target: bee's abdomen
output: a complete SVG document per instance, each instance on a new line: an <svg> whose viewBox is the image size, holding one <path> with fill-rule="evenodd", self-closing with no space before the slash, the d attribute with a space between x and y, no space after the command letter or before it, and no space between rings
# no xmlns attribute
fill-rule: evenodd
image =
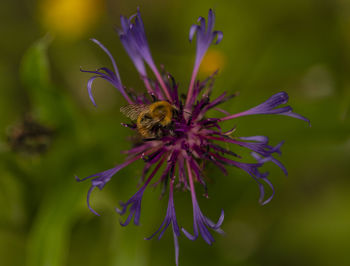
<svg viewBox="0 0 350 266"><path fill-rule="evenodd" d="M140 119L139 123L146 126L147 125L152 124L152 117L147 113L145 114L141 116L140 115Z"/></svg>
<svg viewBox="0 0 350 266"><path fill-rule="evenodd" d="M153 133L152 132L152 128L154 125L153 119L152 118L148 112L142 112L139 116L137 120L137 128L140 135L144 138L151 138L155 137Z"/></svg>

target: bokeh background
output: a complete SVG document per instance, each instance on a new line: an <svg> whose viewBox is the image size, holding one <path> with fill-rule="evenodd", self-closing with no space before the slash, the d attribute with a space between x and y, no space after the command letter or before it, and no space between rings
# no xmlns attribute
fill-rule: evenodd
<svg viewBox="0 0 350 266"><path fill-rule="evenodd" d="M128 148L129 130L119 125L127 119L120 114L119 108L126 103L110 85L102 81L96 81L94 91L98 108L94 107L89 100L86 85L89 75L80 72L78 68L91 69L110 65L108 58L89 38L95 37L107 46L116 58L124 83L142 92L142 83L122 47L114 30L119 24L119 15L131 15L140 6L153 56L158 65L162 64L175 76L184 92L189 81L195 54L195 45L188 42L188 31L199 15L206 16L209 8L214 8L217 16L216 29L224 31L224 40L217 46L212 46L202 66L200 76L204 77L219 67L214 96L224 91L241 92L239 96L223 106L231 113L257 105L281 89L288 92L294 110L312 120L311 128L301 121L287 117L277 116L245 117L224 124L228 129L237 124L237 134L241 136L268 135L273 145L285 139L282 160L290 172L287 179L274 164L266 165L276 190L275 198L265 206L258 205L258 187L245 172L232 168L226 177L212 167L207 170L210 199L200 198L200 206L207 216L216 221L222 207L225 211L224 236L214 234L217 243L210 247L202 239L192 242L184 237L180 237L180 265L237 265L241 266L278 265L350 265L350 108L350 0L306 0L284 1L278 0L252 1L230 0L222 1L200 0L191 1L135 0L15 0L1 2L0 7L0 174L0 264L6 266L73 266L79 265L132 266L159 266L174 265L174 253L172 236L169 229L162 240L144 241L161 223L166 212L167 197L159 201L160 189L148 189L144 196L140 227L130 225L124 229L119 225L120 217L114 210L120 200L125 201L136 192L142 165L142 161L119 172L102 191L95 189L90 202L102 216L96 217L86 208L86 194L90 183L76 183L74 175L82 177L110 168L124 159L120 151ZM180 225L192 230L192 212L189 193L176 192L175 205Z"/></svg>

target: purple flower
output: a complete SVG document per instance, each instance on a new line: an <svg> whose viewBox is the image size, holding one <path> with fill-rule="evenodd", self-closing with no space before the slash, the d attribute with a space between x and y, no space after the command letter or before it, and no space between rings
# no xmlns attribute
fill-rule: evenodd
<svg viewBox="0 0 350 266"><path fill-rule="evenodd" d="M221 170L223 174L227 174L226 166L233 166L243 170L257 182L260 193L259 202L264 205L271 200L275 192L266 172L261 172L261 167L268 162L275 163L287 176L287 171L283 164L275 157L282 154L280 150L283 141L273 147L266 136L236 137L236 127L228 131L222 131L221 123L241 116L261 114L275 114L289 116L303 120L310 123L308 119L294 112L290 106L280 106L288 103L288 94L284 92L277 93L261 104L236 114L231 114L217 106L237 95L230 95L225 92L213 100L210 97L214 81L214 74L203 81L197 81L198 69L206 52L215 39L218 44L223 37L222 32L214 30L215 17L213 11L209 10L207 22L201 16L198 21L200 25L193 25L190 29L190 42L196 36L196 43L197 49L195 61L186 99L180 99L178 92L178 86L173 77L168 73L160 73L151 55L139 9L136 14L128 18L121 16L121 28L118 32L123 45L144 82L148 95L139 94L123 86L116 63L109 51L99 41L93 40L108 54L113 66L113 71L107 68L102 68L95 71L83 71L95 74L88 82L87 87L91 101L95 104L92 94L92 82L97 78L103 78L112 84L124 97L133 113L128 113L128 117L139 122L122 125L134 131L140 138L140 142L130 150L123 152L128 156L124 163L106 171L76 180L81 181L91 178L91 186L88 192L87 203L90 210L97 215L90 205L89 200L92 191L96 186L101 190L119 170L141 158L145 163L141 179L143 184L139 190L116 210L121 215L130 214L120 225L127 226L133 218L135 226L139 224L141 212L141 204L143 195L148 185L162 185L164 195L169 187L168 207L165 218L156 232L146 239L151 239L158 234L158 240L162 237L167 228L171 225L174 237L176 265L178 265L180 227L176 219L174 200L174 190L182 188L191 192L193 211L193 234L182 228L184 235L191 240L195 240L200 236L209 244L215 242L211 231L223 234L221 227L224 219L223 209L216 224L202 213L197 200L195 184L202 186L207 197L208 190L203 169L207 163L212 163ZM226 148L227 144L233 144L248 149L251 153L251 157L247 159ZM152 116L150 109L159 106L170 106L171 112L166 115ZM213 109L222 112L225 116L216 118L207 116L208 111ZM266 198L264 184L272 188L272 194ZM146 65L153 72L155 79L150 78L147 74ZM140 123L146 118L150 120L147 125ZM145 130L153 137L146 137ZM170 120L165 123L165 119Z"/></svg>

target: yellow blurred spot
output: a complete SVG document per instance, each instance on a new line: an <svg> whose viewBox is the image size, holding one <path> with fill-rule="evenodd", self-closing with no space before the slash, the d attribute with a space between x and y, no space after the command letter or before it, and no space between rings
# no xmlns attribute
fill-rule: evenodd
<svg viewBox="0 0 350 266"><path fill-rule="evenodd" d="M217 70L222 70L225 65L226 59L223 53L218 50L210 49L204 57L200 67L199 72L201 74L208 75L212 74Z"/></svg>
<svg viewBox="0 0 350 266"><path fill-rule="evenodd" d="M78 38L85 34L97 21L101 14L104 8L104 0L42 0L39 7L41 20L45 27L50 31L64 37L73 38Z"/></svg>

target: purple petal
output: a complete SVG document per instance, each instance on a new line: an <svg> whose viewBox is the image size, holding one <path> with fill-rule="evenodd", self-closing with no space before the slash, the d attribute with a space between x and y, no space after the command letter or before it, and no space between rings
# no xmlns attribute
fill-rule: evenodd
<svg viewBox="0 0 350 266"><path fill-rule="evenodd" d="M217 38L215 44L218 44L222 41L223 37L223 32L221 31L215 31L213 32L214 38L212 39L215 39L215 36Z"/></svg>
<svg viewBox="0 0 350 266"><path fill-rule="evenodd" d="M293 117L304 121L308 123L311 128L311 121L305 117L299 114L292 112L292 109L290 112L282 113L282 115Z"/></svg>
<svg viewBox="0 0 350 266"><path fill-rule="evenodd" d="M136 47L131 44L130 42L131 42L125 34L120 34L119 36L125 50L133 62L137 70L141 76L146 77L147 77L146 69L141 55L139 53Z"/></svg>
<svg viewBox="0 0 350 266"><path fill-rule="evenodd" d="M106 47L101 44L100 42L95 39L91 39L92 41L100 46L109 57L112 63L115 72L112 71L107 68L103 67L96 71L88 71L80 69L82 72L86 72L96 74L98 74L89 79L87 86L89 94L89 96L93 104L96 106L96 104L92 94L92 84L95 79L99 77L104 79L111 83L124 97L128 102L130 104L134 103L133 102L125 90L124 86L122 84L117 66L113 57Z"/></svg>
<svg viewBox="0 0 350 266"><path fill-rule="evenodd" d="M220 227L224 219L224 213L223 209L217 223L215 224L208 218L202 214L202 213L196 200L192 199L193 203L193 205L194 211L193 209L194 219L193 225L194 231L194 235L190 234L186 229L182 228L183 233L184 233L187 238L193 241L197 239L200 233L203 239L210 245L214 242L214 238L213 237L210 233L208 229L208 228L213 230L217 232L218 233L223 234L224 232Z"/></svg>
<svg viewBox="0 0 350 266"><path fill-rule="evenodd" d="M206 29L206 20L202 17L199 18L198 21L201 25L192 25L189 32L189 39L191 42L195 34L196 36L196 54L194 66L188 92L185 106L188 109L195 99L194 94L193 96L194 90L195 80L201 63L203 58L214 39L217 38L216 44L222 40L223 36L222 32L217 31L213 31L215 21L215 17L214 13L210 8L208 15L208 23Z"/></svg>
<svg viewBox="0 0 350 266"><path fill-rule="evenodd" d="M145 238L145 240L149 240L153 238L155 235L159 233L158 241L162 237L165 231L170 224L171 222L172 226L174 241L175 253L175 257L176 265L178 265L179 247L178 240L178 236L180 236L179 225L178 227L176 216L173 197L173 188L174 180L171 180L170 184L170 188L168 206L165 219L163 221L161 225L157 230L157 231L147 238Z"/></svg>
<svg viewBox="0 0 350 266"><path fill-rule="evenodd" d="M209 9L208 16L208 23L207 32L209 32L213 31L213 29L215 21L215 15L212 9Z"/></svg>
<svg viewBox="0 0 350 266"><path fill-rule="evenodd" d="M75 178L78 182L81 182L91 178L93 178L91 181L91 186L88 192L87 197L87 204L90 211L97 215L99 215L90 205L90 197L91 193L95 187L98 187L101 191L103 188L117 172L133 162L139 159L140 158L139 156L130 159L122 164L118 165L113 168L106 170L106 171L91 175L82 179L79 179L76 175Z"/></svg>
<svg viewBox="0 0 350 266"><path fill-rule="evenodd" d="M262 178L266 184L269 184L267 185L271 188L272 192L271 196L267 199L264 201L260 203L263 205L264 205L270 202L272 199L275 193L275 190L271 182L266 178Z"/></svg>
<svg viewBox="0 0 350 266"><path fill-rule="evenodd" d="M185 228L182 228L182 230L184 234L189 240L193 241L197 239L198 237L198 231L197 234L193 235L188 232ZM194 224L194 226L196 229L193 230L198 230L197 227L197 224Z"/></svg>
<svg viewBox="0 0 350 266"><path fill-rule="evenodd" d="M169 93L168 87L166 85L162 76L159 72L153 60L147 40L144 28L144 26L139 9L138 8L137 14L132 16L129 20L122 18L122 28L119 32L119 36L122 43L125 49L145 83L145 85L150 95L156 95L155 90L150 86L144 65L144 62L146 62L153 72L157 79L167 99L171 101L172 99ZM134 19L134 22L131 21ZM160 99L164 99L163 97Z"/></svg>
<svg viewBox="0 0 350 266"><path fill-rule="evenodd" d="M257 183L259 187L260 194L259 201L261 204L265 204L269 202L272 198L274 194L274 190L272 185L270 181L267 179L268 173L260 173L258 169L262 166L264 162L260 162L258 159L258 163L246 163L230 160L224 157L217 154L215 154L215 157L221 161L227 164L235 166L247 172ZM273 192L271 196L266 200L264 201L265 192L264 187L260 180L262 180L266 183L271 187ZM269 160L273 160L270 157Z"/></svg>
<svg viewBox="0 0 350 266"><path fill-rule="evenodd" d="M175 260L176 266L180 265L179 264L179 248L178 237L176 233L175 232L174 230L173 232L174 243L175 251Z"/></svg>
<svg viewBox="0 0 350 266"><path fill-rule="evenodd" d="M240 137L238 138L242 140L253 141L258 142L265 143L267 144L269 140L268 137L264 136L250 136L248 137Z"/></svg>
<svg viewBox="0 0 350 266"><path fill-rule="evenodd" d="M91 186L89 190L88 189L87 198L87 205L90 211L96 215L99 216L101 215L99 214L91 207L90 202L90 197L91 193L95 187L96 186Z"/></svg>
<svg viewBox="0 0 350 266"><path fill-rule="evenodd" d="M125 214L129 206L130 206L129 211L129 215L127 219L126 219L124 223L119 223L123 226L125 226L129 224L133 216L134 218L134 223L135 225L139 225L140 214L141 210L141 203L143 195L145 189L158 171L160 167L161 167L165 159L164 156L156 166L150 175L147 180L141 188L125 203L121 202L120 204L122 208L120 210L119 208L115 208L116 212L120 214L121 215Z"/></svg>
<svg viewBox="0 0 350 266"><path fill-rule="evenodd" d="M230 115L220 119L220 121L223 121L243 116L261 114L276 114L289 116L306 121L310 124L310 120L296 113L291 112L293 111L293 110L291 106L286 106L278 108L275 108L280 105L285 104L287 103L289 98L287 93L285 92L280 92L272 96L267 100L261 104L246 111L241 112L237 114Z"/></svg>
<svg viewBox="0 0 350 266"><path fill-rule="evenodd" d="M119 81L121 81L120 75L115 61L112 55L106 47L101 43L97 40L95 39L91 39L91 41L93 41L95 43L107 54L111 61L116 75Z"/></svg>
<svg viewBox="0 0 350 266"><path fill-rule="evenodd" d="M90 99L95 107L97 107L97 106L92 93L92 84L95 79L101 77L99 76L95 76L91 77L88 81L87 86L88 92Z"/></svg>
<svg viewBox="0 0 350 266"><path fill-rule="evenodd" d="M219 219L217 223L215 224L208 218L202 214L197 201L193 181L192 170L190 162L187 160L186 162L189 181L190 183L191 194L193 209L193 227L194 235L190 234L186 229L182 228L182 230L186 237L190 239L190 240L194 240L198 238L200 232L203 239L210 245L214 242L214 239L210 233L208 228L213 230L219 233L223 233L223 231L220 227L223 221L224 217L224 212L222 211Z"/></svg>
<svg viewBox="0 0 350 266"><path fill-rule="evenodd" d="M154 63L150 51L146 37L142 20L140 12L138 10L136 15L131 16L129 20L124 17L121 17L122 28L120 31L119 36L124 47L134 64L137 69L142 76L147 76L143 63L143 60L147 62L150 65L154 65ZM134 24L132 21L134 18Z"/></svg>
<svg viewBox="0 0 350 266"><path fill-rule="evenodd" d="M194 24L194 25L191 26L189 33L189 41L191 42L193 38L200 26Z"/></svg>
<svg viewBox="0 0 350 266"><path fill-rule="evenodd" d="M284 165L278 160L275 158L271 156L265 157L265 158L254 152L252 152L251 155L260 163L265 163L271 161L277 165L284 173L287 177L288 176L288 172Z"/></svg>

